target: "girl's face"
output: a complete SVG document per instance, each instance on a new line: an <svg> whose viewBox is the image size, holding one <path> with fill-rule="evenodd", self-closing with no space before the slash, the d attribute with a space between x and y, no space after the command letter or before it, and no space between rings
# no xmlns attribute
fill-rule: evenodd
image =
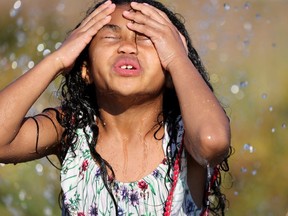
<svg viewBox="0 0 288 216"><path fill-rule="evenodd" d="M122 5L116 7L115 11L113 12L111 21L99 31L93 39L89 48L90 64L90 72L98 94L112 94L121 96L160 95L166 78L163 70L157 53L151 40L144 35L142 35L128 29L126 25L129 21L122 16L123 11L131 9L129 5Z"/></svg>

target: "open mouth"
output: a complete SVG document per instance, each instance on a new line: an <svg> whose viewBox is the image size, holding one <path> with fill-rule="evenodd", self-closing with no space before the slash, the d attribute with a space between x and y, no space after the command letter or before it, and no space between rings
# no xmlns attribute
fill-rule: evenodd
<svg viewBox="0 0 288 216"><path fill-rule="evenodd" d="M132 65L123 65L119 68L123 69L130 70L135 70L136 68Z"/></svg>
<svg viewBox="0 0 288 216"><path fill-rule="evenodd" d="M141 71L141 67L137 59L133 58L128 58L122 57L117 60L114 66L114 71L118 74L122 76L135 76L140 75Z"/></svg>

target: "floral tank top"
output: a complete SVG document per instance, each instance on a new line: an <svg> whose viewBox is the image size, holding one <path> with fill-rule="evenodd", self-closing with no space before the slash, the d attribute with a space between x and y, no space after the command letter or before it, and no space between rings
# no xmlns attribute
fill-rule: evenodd
<svg viewBox="0 0 288 216"><path fill-rule="evenodd" d="M77 130L78 138L75 150L75 155L71 149L69 149L62 165L61 176L61 185L63 193L63 199L62 216L97 216L116 215L115 205L105 186L100 174L100 168L95 162L90 152L83 129ZM126 183L115 180L112 185L112 192L117 203L118 213L119 216L156 216L163 215L164 211L165 202L168 196L171 184L166 175L168 169L168 165L165 158L153 172L138 181ZM186 215L197 216L201 214L201 209L197 208L192 198L186 181L187 175L187 164L184 150L181 157L181 168L176 187L173 196L171 215L177 215L181 216ZM173 144L170 150L173 151L180 147L184 130L182 121L180 121L178 129L177 143ZM163 140L163 148L165 153L169 139L167 131L167 126L165 126L165 134Z"/></svg>

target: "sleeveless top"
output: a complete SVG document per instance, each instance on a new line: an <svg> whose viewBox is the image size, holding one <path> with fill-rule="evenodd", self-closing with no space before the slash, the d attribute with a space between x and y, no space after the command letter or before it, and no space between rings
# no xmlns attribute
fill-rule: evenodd
<svg viewBox="0 0 288 216"><path fill-rule="evenodd" d="M63 194L62 207L62 216L96 216L116 215L115 205L104 184L100 174L100 168L95 162L90 152L84 131L83 129L78 129L77 132L78 137L75 148L75 155L71 149L69 149L62 165L61 174L61 185ZM168 196L172 184L166 175L168 168L166 154L163 162L151 173L138 181L125 183L115 180L112 184L112 191L117 203L118 213L119 216L136 216L140 215L147 216L156 216L163 215L164 211L165 202ZM196 216L200 215L201 211L194 202L189 191L186 179L187 177L187 162L184 150L181 157L181 168L176 187L173 196L171 215L177 215L181 216L186 215ZM172 144L170 151L174 151L180 147L184 130L182 121L180 121L177 129L178 131L177 142ZM169 136L167 130L167 125L165 125L165 132L163 140L163 147L165 154L167 145L169 141ZM92 134L88 127L85 133Z"/></svg>

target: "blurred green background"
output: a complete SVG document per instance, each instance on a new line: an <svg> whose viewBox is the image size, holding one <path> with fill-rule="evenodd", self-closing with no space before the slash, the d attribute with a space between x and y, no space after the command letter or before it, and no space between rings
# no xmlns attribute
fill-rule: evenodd
<svg viewBox="0 0 288 216"><path fill-rule="evenodd" d="M275 216L288 214L288 145L287 141L288 135L288 93L287 89L288 81L288 0L230 0L226 1L218 0L163 0L169 7L183 15L195 46L199 52L208 70L217 96L222 103L231 119L233 154L230 160L230 175L226 175L223 181L223 187L230 204L227 210L227 215L236 216L260 215ZM55 50L64 39L66 34L70 30L82 19L86 10L93 2L89 0L51 0L47 1L35 0L0 0L0 89L34 66L37 62L50 52ZM58 204L59 184L59 173L46 159L42 159L28 163L15 165L6 165L0 164L0 216L61 215ZM55 80L31 110L30 114L36 113L48 106L56 105L59 80Z"/></svg>

